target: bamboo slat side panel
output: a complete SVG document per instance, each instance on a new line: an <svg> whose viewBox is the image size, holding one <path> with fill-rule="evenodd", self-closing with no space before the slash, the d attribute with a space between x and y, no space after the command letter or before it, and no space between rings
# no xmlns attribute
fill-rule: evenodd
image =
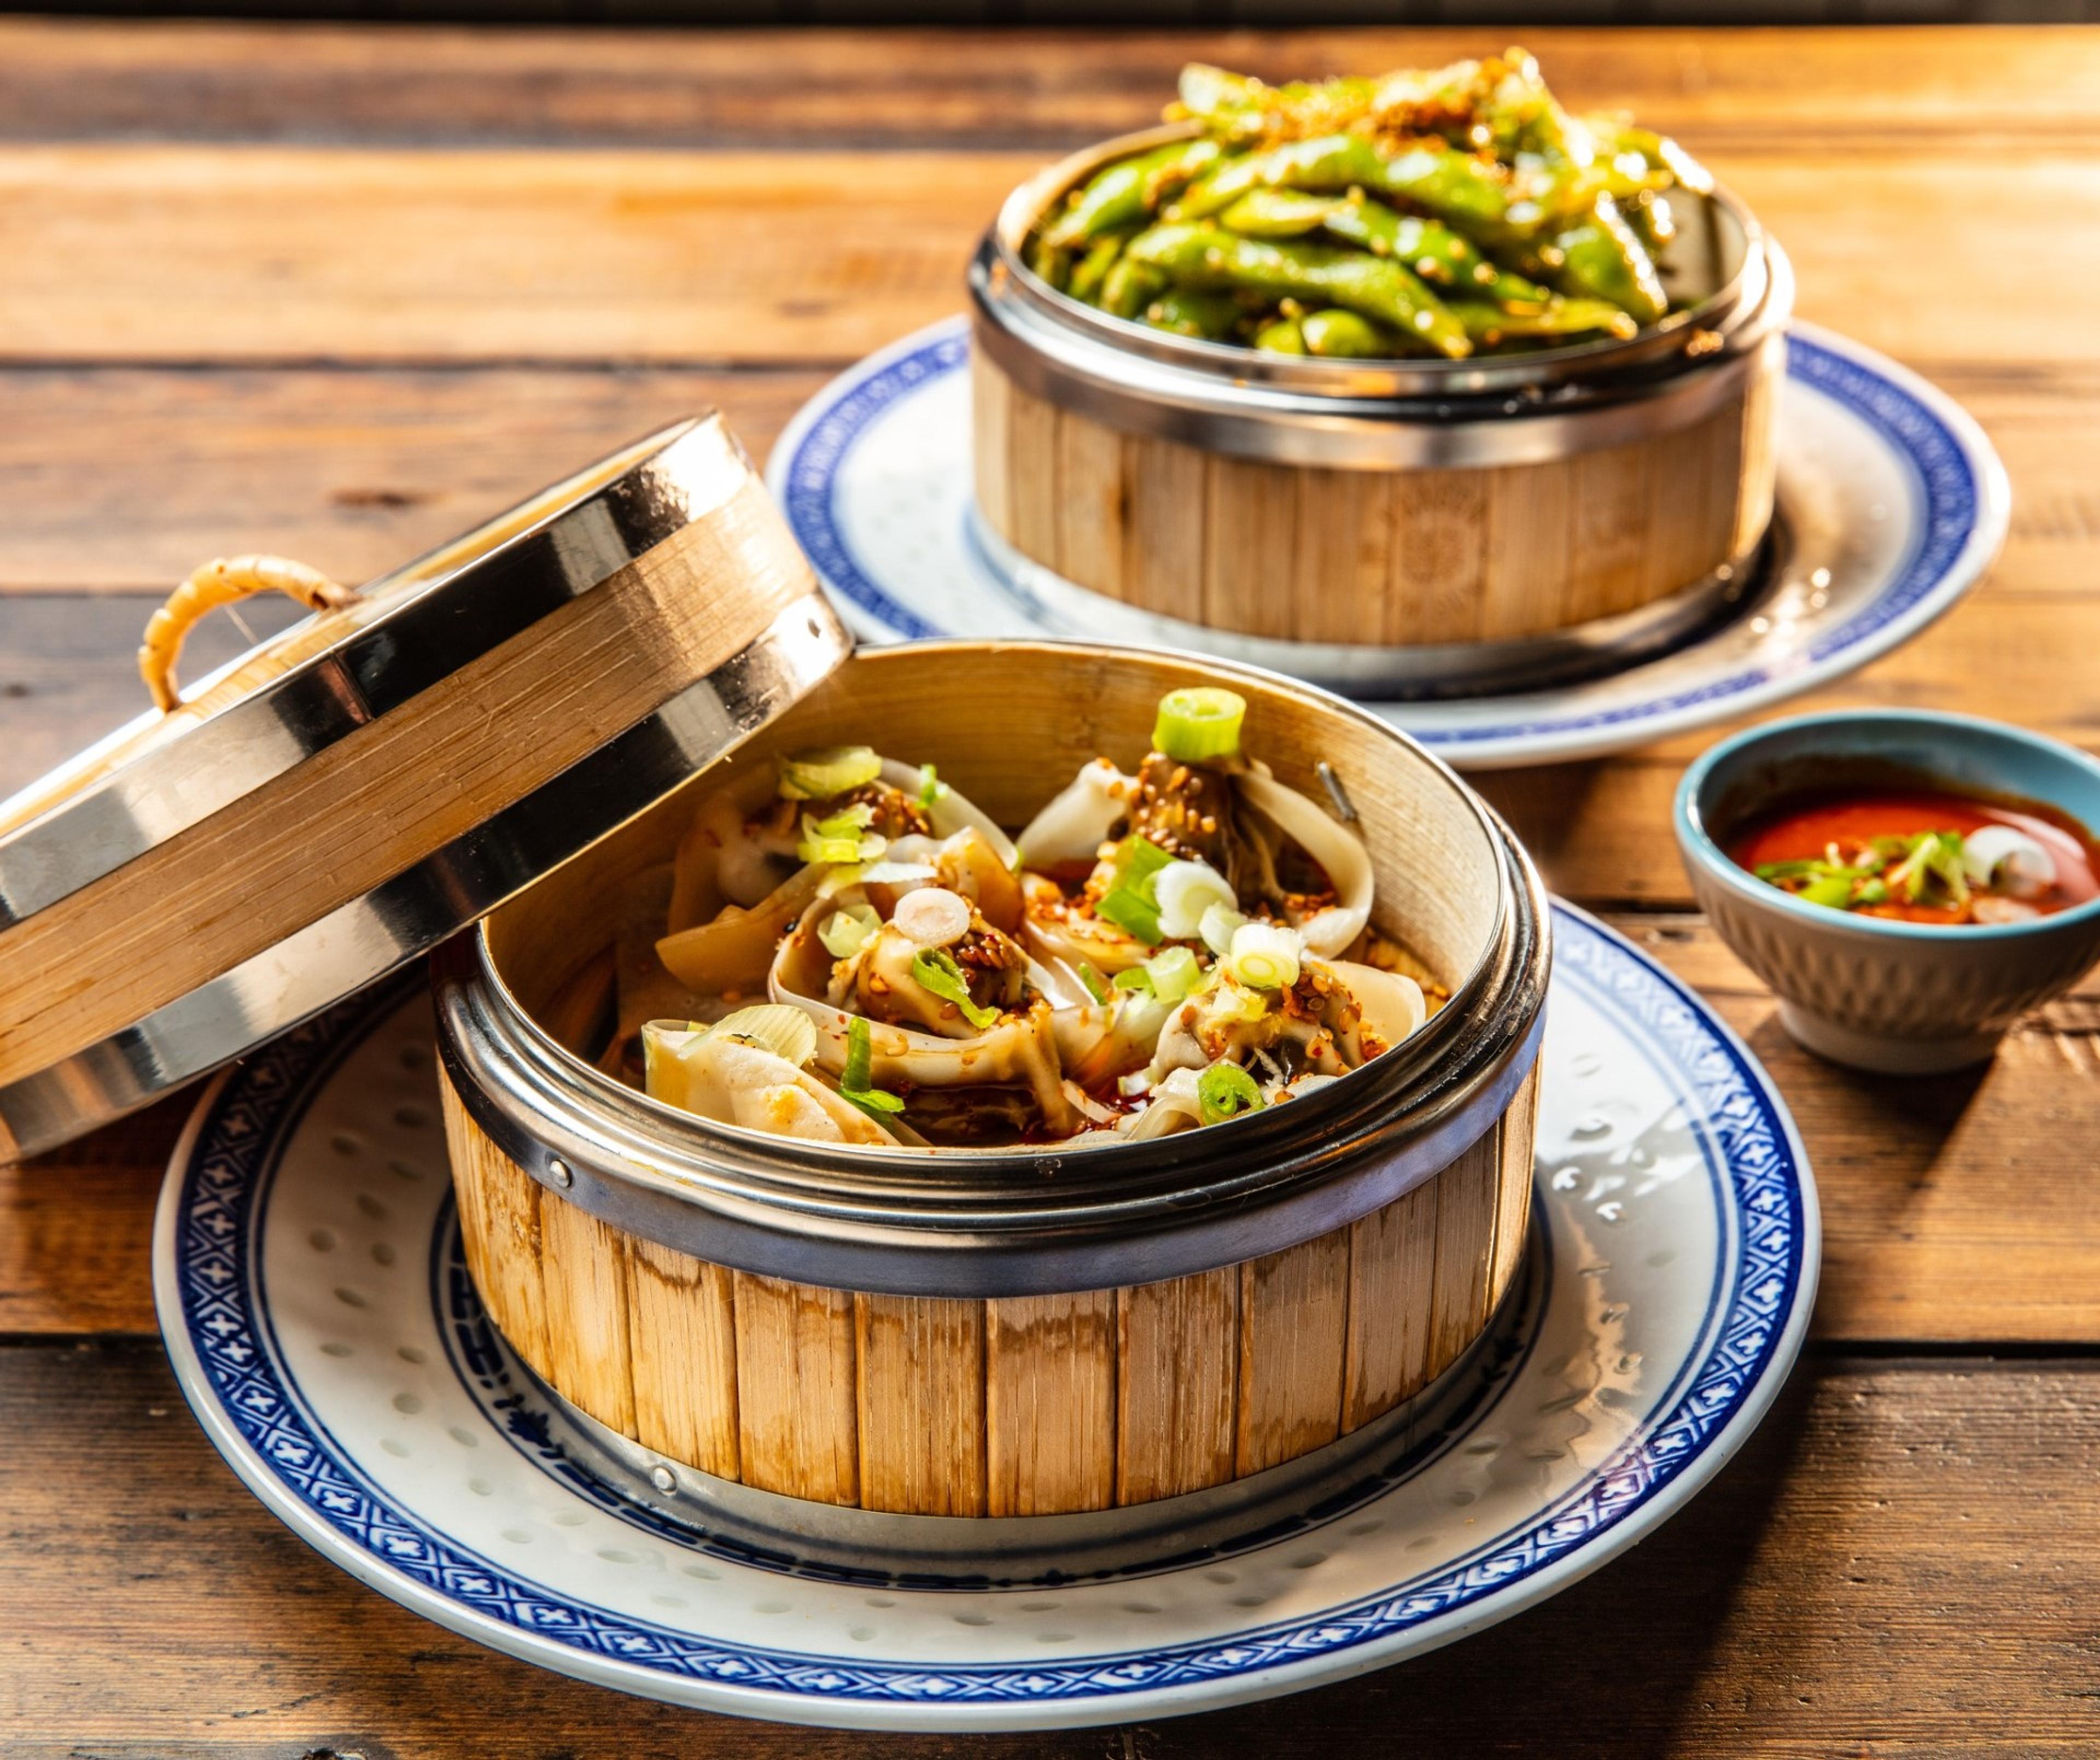
<svg viewBox="0 0 2100 1760"><path fill-rule="evenodd" d="M998 1300L986 1302L987 1514L1004 1516L1103 1509L1115 1502L1116 1297L1112 1290Z"/></svg>
<svg viewBox="0 0 2100 1760"><path fill-rule="evenodd" d="M483 1135L448 1085L444 1105L468 1264L493 1320L535 1372L588 1414L668 1458L770 1492L825 1502L915 1514L1025 1515L1092 1510L1178 1495L1267 1469L1326 1445L1416 1393L1476 1338L1516 1271L1528 1220L1536 1074L1498 1125L1444 1172L1352 1226L1242 1264L1118 1290L984 1301L851 1293L733 1272L615 1230L536 1183Z"/></svg>
<svg viewBox="0 0 2100 1760"><path fill-rule="evenodd" d="M1478 469L1370 472L1277 465L1135 436L1035 396L977 350L973 355L974 457L979 505L987 522L1020 552L1074 583L1140 610L1250 636L1308 642L1410 645L1520 638L1637 609L1692 584L1745 549L1770 517L1770 388L1759 376L1698 421L1673 432L1558 461Z"/></svg>
<svg viewBox="0 0 2100 1760"><path fill-rule="evenodd" d="M957 1299L859 1294L854 1297L857 1343L861 1503L870 1509L948 1515L982 1515L986 1504L984 1303Z"/></svg>

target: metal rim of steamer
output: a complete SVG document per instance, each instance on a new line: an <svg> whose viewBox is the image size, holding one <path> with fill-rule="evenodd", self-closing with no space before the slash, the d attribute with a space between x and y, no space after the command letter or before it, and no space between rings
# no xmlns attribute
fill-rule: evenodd
<svg viewBox="0 0 2100 1760"><path fill-rule="evenodd" d="M359 618L340 639L213 716L0 837L0 929L17 922L191 827L223 805L318 753L625 567L726 501L750 477L750 464L717 417L686 420L614 456L630 461L564 501L565 483L366 587L364 602L427 577L427 583ZM271 947L74 1054L0 1087L0 1165L73 1140L241 1055L441 944L537 878L660 799L821 682L851 651L852 640L816 592L791 602L740 651L523 799ZM434 569L431 560L465 550L463 562ZM520 524L518 516L545 503L546 514Z"/></svg>
<svg viewBox="0 0 2100 1760"><path fill-rule="evenodd" d="M484 929L457 937L433 961L439 1052L461 1105L496 1147L542 1186L615 1228L712 1264L803 1283L882 1293L977 1299L1050 1294L1142 1284L1215 1269L1301 1243L1361 1219L1443 1171L1499 1119L1538 1058L1550 959L1550 924L1542 882L1510 830L1446 766L1421 754L1477 815L1496 854L1499 911L1488 949L1449 1001L1411 1040L1366 1068L1282 1107L1146 1143L938 1158L912 1152L832 1148L709 1125L648 1099L564 1049L533 1021L496 972Z"/></svg>
<svg viewBox="0 0 2100 1760"><path fill-rule="evenodd" d="M1543 462L1676 430L1718 407L1773 356L1765 347L1790 318L1794 287L1789 261L1743 205L1725 189L1697 200L1713 236L1729 230L1739 239L1742 258L1732 276L1696 305L1643 329L1636 337L1489 359L1364 362L1295 358L1176 335L1110 315L1056 290L1025 267L1020 249L1046 204L1105 160L1189 133L1180 126L1105 142L1052 167L1013 192L982 239L969 268L975 343L1029 393L1122 430L1277 464L1342 469L1458 468Z"/></svg>

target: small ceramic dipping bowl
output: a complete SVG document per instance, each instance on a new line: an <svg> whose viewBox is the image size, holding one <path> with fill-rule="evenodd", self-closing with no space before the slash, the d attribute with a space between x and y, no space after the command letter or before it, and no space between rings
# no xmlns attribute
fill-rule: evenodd
<svg viewBox="0 0 2100 1760"><path fill-rule="evenodd" d="M1877 1072L1917 1074L1953 1070L1988 1059L2015 1017L2065 990L2100 959L2100 898L2038 919L2001 924L1929 925L1849 913L1804 902L1745 871L1726 852L1735 831L1753 817L1789 799L1860 786L1915 785L2010 804L2040 804L2089 829L2100 825L2100 762L2067 744L1989 720L1925 711L1842 711L1790 718L1749 730L1710 749L1687 772L1675 798L1674 830L1696 898L1723 940L1779 995L1782 1024L1807 1048L1842 1064Z"/></svg>

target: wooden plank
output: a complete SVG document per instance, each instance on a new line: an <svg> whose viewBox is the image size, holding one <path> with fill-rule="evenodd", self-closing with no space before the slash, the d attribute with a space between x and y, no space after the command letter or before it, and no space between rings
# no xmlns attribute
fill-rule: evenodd
<svg viewBox="0 0 2100 1760"><path fill-rule="evenodd" d="M0 374L0 395L11 418L0 426L0 593L25 589L165 591L213 555L258 550L293 555L344 581L362 580L429 549L590 461L682 417L719 407L751 456L762 462L789 414L823 382L820 372L487 368L482 371L176 370L17 368Z"/></svg>
<svg viewBox="0 0 2100 1760"><path fill-rule="evenodd" d="M18 144L0 147L0 331L6 358L27 361L311 361L810 362L852 358L959 308L964 261L1008 190L1041 163L1037 152L672 152ZM2100 334L2063 321L2059 289L2100 280L2100 161L2036 145L1996 150L1860 146L1838 179L1825 161L1753 151L1715 156L1716 166L1789 249L1799 274L1801 312L1915 362L2024 363L2045 336L2053 359L2087 369L2100 364ZM2050 238L2053 276L2001 278L1985 324L1966 301L1913 297L1920 261L1988 261L2007 235Z"/></svg>
<svg viewBox="0 0 2100 1760"><path fill-rule="evenodd" d="M762 461L784 421L825 377L817 369L585 368L175 370L18 367L0 372L0 392L12 419L0 426L0 589L164 590L210 554L254 549L297 555L339 579L360 580L430 547L594 457L683 415L719 406L749 452ZM2091 592L2091 547L2100 540L2100 501L2084 461L2100 452L2100 373L2036 364L2000 371L1938 366L1934 376L1981 421L2006 461L2015 487L2011 535L1994 580L2024 594ZM1192 456L1162 445L1141 468L1153 474ZM1165 499L1168 509L1189 509L1193 490L1180 483ZM112 465L111 435L126 439L120 464ZM1176 537L1163 547L1172 555L1201 540Z"/></svg>
<svg viewBox="0 0 2100 1760"><path fill-rule="evenodd" d="M849 359L959 308L965 258L1008 192L1040 162L1037 155L906 153L871 163L843 153L417 151L296 147L0 147L0 352L14 359L257 362L483 360L783 363Z"/></svg>
<svg viewBox="0 0 2100 1760"><path fill-rule="evenodd" d="M973 1737L968 1751L990 1760L1191 1760L1231 1752L1299 1760L1392 1751L1400 1727L1411 1752L1471 1757L1500 1752L1695 1757L1743 1749L1792 1756L2087 1753L2094 1729L2089 1634L2100 1626L2100 1528L2089 1480L2100 1433L2090 1364L1833 1361L1807 1364L1779 1409L1716 1482L1628 1555L1520 1619L1397 1668L1305 1696L1131 1728ZM185 1408L157 1343L0 1349L0 1405L13 1419L0 1471L8 1541L9 1691L0 1697L0 1744L14 1760L92 1754L133 1760L284 1760L290 1755L404 1754L467 1760L488 1753L492 1714L581 1760L673 1752L699 1760L916 1760L957 1745L924 1736L827 1731L710 1716L603 1691L483 1650L361 1586L285 1531L217 1460ZM1639 1656L1641 1692L1597 1687L1598 1656ZM728 1588L666 1569L662 1593L693 1603ZM762 1608L739 1615L753 1643L764 1642L773 1617Z"/></svg>
<svg viewBox="0 0 2100 1760"><path fill-rule="evenodd" d="M1026 30L598 30L394 24L375 19L349 25L10 19L0 25L0 139L244 139L351 142L802 146L815 137L838 144L1074 145L1154 121L1185 60L1212 60L1275 80L1423 64L1478 53L1494 36L1476 27L1209 32ZM1617 28L1524 29L1559 93L1576 106L1622 107L1707 150L1740 144L1812 157L1854 142L1966 143L2024 138L2100 145L2100 46L2076 29L1819 28L1811 32L1648 26L1633 38ZM646 21L646 8L628 5L609 14Z"/></svg>

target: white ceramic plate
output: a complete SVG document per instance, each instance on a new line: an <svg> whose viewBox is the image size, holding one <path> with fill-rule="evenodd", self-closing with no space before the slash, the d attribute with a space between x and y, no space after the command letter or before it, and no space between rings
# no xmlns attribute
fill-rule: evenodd
<svg viewBox="0 0 2100 1760"><path fill-rule="evenodd" d="M218 1079L175 1151L156 1224L152 1284L176 1376L211 1439L274 1515L367 1585L485 1645L611 1687L748 1716L872 1728L1013 1728L1170 1716L1336 1681L1445 1644L1544 1599L1626 1550L1705 1483L1762 1417L1801 1344L1820 1264L1815 1189L1785 1105L1740 1041L1670 974L1580 912L1560 906L1539 1131L1538 1228L1527 1298L1480 1400L1291 1533L1181 1565L1050 1589L907 1588L795 1564L761 1568L608 1494L562 1452L492 1335L461 1259L435 1087L428 1005L397 985L311 1022Z"/></svg>
<svg viewBox="0 0 2100 1760"><path fill-rule="evenodd" d="M1876 352L1819 328L1795 324L1780 416L1778 505L1790 541L1779 576L1742 615L1678 651L1579 684L1452 701L1373 703L1369 706L1461 768L1482 769L1593 757L1742 715L1831 682L1907 640L1953 604L1991 563L2004 540L2010 496L2002 465L1975 422L1941 392ZM1078 590L1065 584L1053 602L1031 591L1026 577L1001 570L973 536L966 323L960 318L930 328L868 358L831 383L795 417L774 448L766 475L797 536L857 634L876 642L942 637L1114 637L1110 601L1097 627L1072 623L1057 610Z"/></svg>
<svg viewBox="0 0 2100 1760"><path fill-rule="evenodd" d="M222 1078L202 1101L171 1166L156 1224L155 1290L166 1343L188 1397L215 1445L265 1503L313 1546L380 1591L457 1632L559 1671L659 1699L774 1719L903 1730L1056 1727L1170 1715L1276 1695L1350 1676L1441 1645L1549 1596L1633 1544L1710 1478L1765 1414L1797 1352L1811 1305L1820 1251L1815 1186L1787 1111L1753 1057L1691 991L1591 919L1559 906L1539 1139L1538 1232L1528 1296L1482 1398L1362 1488L1274 1536L1185 1564L1050 1588L908 1587L799 1566L759 1567L609 1494L562 1453L489 1330L461 1260L437 1109L427 1003L395 986L303 1026Z"/></svg>

